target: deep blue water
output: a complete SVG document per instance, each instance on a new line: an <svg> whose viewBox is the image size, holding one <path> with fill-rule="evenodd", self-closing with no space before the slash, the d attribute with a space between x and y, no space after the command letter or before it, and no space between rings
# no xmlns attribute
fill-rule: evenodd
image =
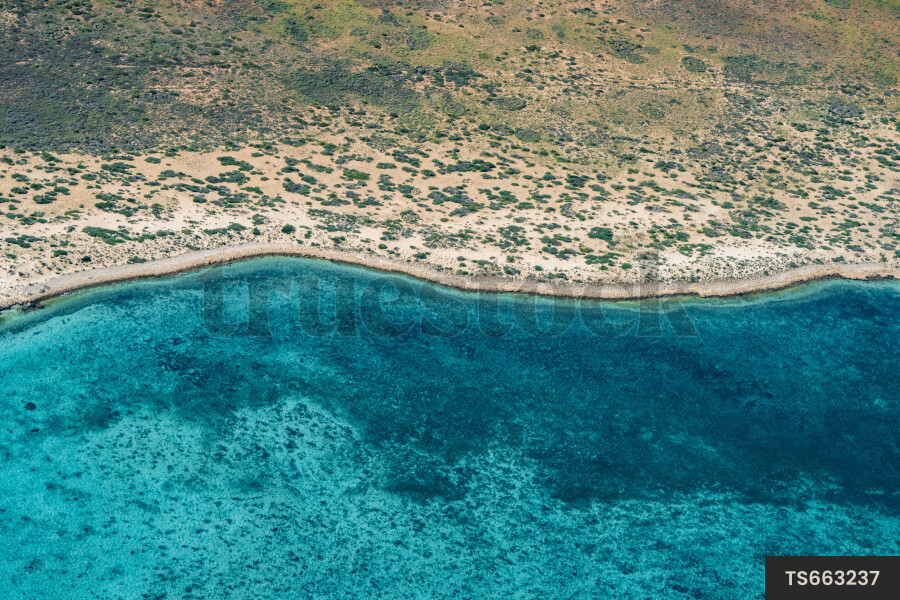
<svg viewBox="0 0 900 600"><path fill-rule="evenodd" d="M900 284L829 282L750 299L618 304L465 294L361 269L297 259L263 259L215 270L100 289L53 301L47 308L6 319L0 334L0 597L45 600L95 598L762 598L765 554L900 554Z"/></svg>

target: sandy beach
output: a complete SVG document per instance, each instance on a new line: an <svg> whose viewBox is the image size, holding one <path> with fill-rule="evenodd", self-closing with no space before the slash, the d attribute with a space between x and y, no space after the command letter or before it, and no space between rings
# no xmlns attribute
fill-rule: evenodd
<svg viewBox="0 0 900 600"><path fill-rule="evenodd" d="M606 300L632 300L672 296L729 297L783 289L817 280L830 279L871 280L900 278L900 269L878 264L812 265L770 275L746 279L722 280L699 283L654 284L650 283L611 283L603 285L562 282L541 282L519 279L491 277L465 277L446 274L419 264L409 264L380 257L349 253L328 249L262 243L238 245L211 250L191 251L178 256L144 263L120 265L51 277L44 281L30 284L21 291L0 299L0 311L17 306L33 306L49 298L104 285L144 278L163 277L211 266L270 256L287 256L316 259L370 268L389 273L402 274L463 291L497 293L524 293L558 297Z"/></svg>

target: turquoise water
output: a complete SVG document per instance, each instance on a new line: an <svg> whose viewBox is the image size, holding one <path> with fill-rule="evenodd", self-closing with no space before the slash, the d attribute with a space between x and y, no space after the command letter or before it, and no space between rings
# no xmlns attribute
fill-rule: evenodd
<svg viewBox="0 0 900 600"><path fill-rule="evenodd" d="M264 259L216 270L84 292L6 321L0 334L0 597L33 599L132 598L762 598L765 554L900 554L900 390L900 284L829 282L747 300L617 304L542 300L522 296L468 295L356 268L296 259Z"/></svg>

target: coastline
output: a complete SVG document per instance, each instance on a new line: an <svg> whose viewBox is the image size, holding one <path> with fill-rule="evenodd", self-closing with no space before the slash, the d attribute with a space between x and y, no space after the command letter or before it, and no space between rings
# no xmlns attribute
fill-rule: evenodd
<svg viewBox="0 0 900 600"><path fill-rule="evenodd" d="M0 299L0 310L21 306L33 306L44 300L91 288L138 279L163 277L203 268L262 257L283 256L317 259L409 276L462 291L498 293L522 293L559 297L604 300L635 300L674 296L731 297L778 290L823 279L875 280L880 279L900 279L900 270L881 263L858 263L804 266L760 277L702 282L654 283L638 283L618 282L601 283L541 282L527 279L477 276L468 277L443 273L420 263L409 263L389 260L381 257L314 247L272 243L253 243L187 252L177 256L140 263L125 264L56 276L44 281L30 284L22 290Z"/></svg>

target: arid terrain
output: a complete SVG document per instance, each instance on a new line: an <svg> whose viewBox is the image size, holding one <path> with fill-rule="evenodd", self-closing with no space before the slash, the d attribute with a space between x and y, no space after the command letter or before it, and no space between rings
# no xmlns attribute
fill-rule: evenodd
<svg viewBox="0 0 900 600"><path fill-rule="evenodd" d="M892 274L900 269L898 216L900 153L897 2L808 1L747 6L739 2L540 3L523 9L509 2L380 3L376 2L155 3L75 2L35 5L4 0L0 11L0 204L0 294L9 300L41 295L63 275L217 249L254 248L243 255L279 251L380 265L445 281L495 281L495 289L524 289L539 283L593 286L639 283L674 290L738 282L800 279L837 273Z"/></svg>

